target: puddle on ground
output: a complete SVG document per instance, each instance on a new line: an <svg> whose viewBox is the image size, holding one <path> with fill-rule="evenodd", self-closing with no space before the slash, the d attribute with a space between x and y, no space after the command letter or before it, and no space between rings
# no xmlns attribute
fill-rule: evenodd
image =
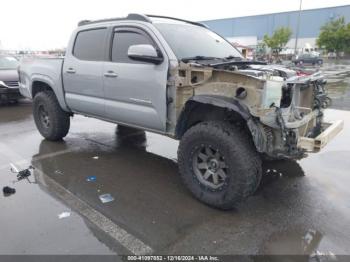
<svg viewBox="0 0 350 262"><path fill-rule="evenodd" d="M289 230L291 231L277 232L272 234L265 244L262 250L262 254L281 255L309 255L315 252L318 248L323 236L319 231L313 229L309 229L305 231L299 229Z"/></svg>
<svg viewBox="0 0 350 262"><path fill-rule="evenodd" d="M344 73L333 75L326 75L327 83L328 94L331 99L332 99L332 103L330 107L331 108L346 110L350 110L350 73L349 71Z"/></svg>
<svg viewBox="0 0 350 262"><path fill-rule="evenodd" d="M290 230L279 232L272 234L269 238L264 244L261 250L259 250L259 254L268 254L268 261L281 261L280 255L288 255L291 257L284 257L283 261L305 261L309 262L313 261L317 262L324 261L339 261L332 251L328 250L320 250L320 245L324 237L324 236L320 231L313 229L306 229L296 228ZM267 261L265 257L256 257L255 261Z"/></svg>

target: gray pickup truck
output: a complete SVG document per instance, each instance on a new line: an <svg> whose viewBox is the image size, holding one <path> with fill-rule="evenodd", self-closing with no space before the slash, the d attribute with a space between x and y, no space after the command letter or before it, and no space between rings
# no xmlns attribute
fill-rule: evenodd
<svg viewBox="0 0 350 262"><path fill-rule="evenodd" d="M81 114L126 126L158 133L180 140L178 152L178 164L182 179L194 196L209 205L223 209L229 209L255 191L260 183L262 172L261 159L265 157L272 159L301 159L309 152L317 152L343 128L343 121L336 121L332 124L323 122L323 110L328 104L325 81L320 73L300 77L297 72L283 67L245 60L239 51L228 42L202 24L174 18L148 15L131 14L124 18L80 22L73 33L64 59L52 59L24 60L19 67L20 90L23 95L33 99L33 112L36 125L40 133L48 140L59 140L67 135L70 125L70 117L74 114Z"/></svg>

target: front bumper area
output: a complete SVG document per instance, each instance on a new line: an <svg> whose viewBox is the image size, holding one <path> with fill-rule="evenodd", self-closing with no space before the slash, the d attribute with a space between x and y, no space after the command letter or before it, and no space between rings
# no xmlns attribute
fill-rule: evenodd
<svg viewBox="0 0 350 262"><path fill-rule="evenodd" d="M0 100L17 100L23 97L21 95L19 89L20 88L1 88L0 86Z"/></svg>
<svg viewBox="0 0 350 262"><path fill-rule="evenodd" d="M316 137L314 138L304 137L300 137L298 140L297 147L303 149L308 152L318 152L324 147L343 129L344 125L344 121L343 120L339 120L332 123L323 123L322 126L324 131Z"/></svg>

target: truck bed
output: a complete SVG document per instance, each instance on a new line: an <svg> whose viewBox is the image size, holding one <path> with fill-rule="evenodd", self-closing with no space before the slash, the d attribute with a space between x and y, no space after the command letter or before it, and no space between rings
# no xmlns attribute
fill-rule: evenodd
<svg viewBox="0 0 350 262"><path fill-rule="evenodd" d="M21 81L19 88L22 95L28 98L33 98L32 96L33 92L32 88L33 84L36 80L44 81L53 89L60 104L63 109L68 109L64 100L64 90L62 78L62 67L64 62L64 58L24 58L21 62L19 69L19 74Z"/></svg>

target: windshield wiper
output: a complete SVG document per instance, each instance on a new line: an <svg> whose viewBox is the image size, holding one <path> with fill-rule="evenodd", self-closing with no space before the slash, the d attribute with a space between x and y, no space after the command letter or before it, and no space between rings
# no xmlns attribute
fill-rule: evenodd
<svg viewBox="0 0 350 262"><path fill-rule="evenodd" d="M193 60L210 60L221 59L216 57L203 56L197 55L199 56L188 57L182 58L181 61L186 62Z"/></svg>

